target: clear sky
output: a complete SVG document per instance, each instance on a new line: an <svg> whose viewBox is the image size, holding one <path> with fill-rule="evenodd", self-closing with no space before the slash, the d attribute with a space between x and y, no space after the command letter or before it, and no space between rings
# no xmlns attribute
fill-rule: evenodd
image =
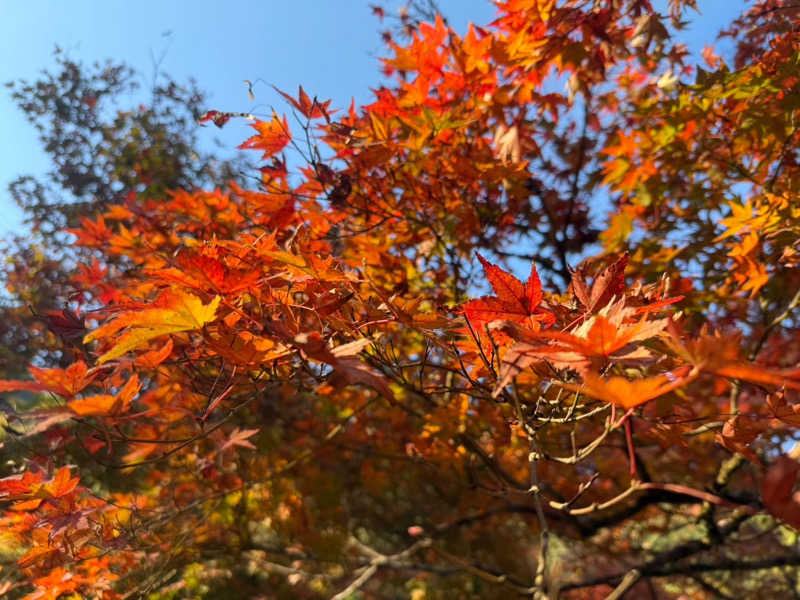
<svg viewBox="0 0 800 600"><path fill-rule="evenodd" d="M34 79L40 70L53 66L53 49L57 43L71 57L88 63L108 58L128 63L149 79L153 73L153 57L164 54L161 69L179 81L193 76L210 96L210 108L245 112L252 108L243 79L262 79L286 91L295 92L300 83L309 94L332 99L335 106L346 107L354 96L356 103L370 101L370 92L381 80L377 58L385 51L379 37L380 23L371 13L368 0L224 0L159 0L0 0L0 83L19 78ZM19 174L40 174L47 170L46 158L39 148L35 132L12 103L7 88L0 88L0 234L19 228L19 213L7 195L6 185ZM718 27L740 11L744 0L699 0L703 16L686 35L687 42L695 53L713 41ZM437 0L455 30L463 33L469 21L484 25L493 19L494 7L486 0ZM202 134L209 144L215 136L232 148L250 134L244 124L231 122L222 133L212 127ZM274 92L262 84L255 87L256 103L280 104ZM391 0L378 3L397 8L402 2ZM656 6L667 2L656 0Z"/></svg>

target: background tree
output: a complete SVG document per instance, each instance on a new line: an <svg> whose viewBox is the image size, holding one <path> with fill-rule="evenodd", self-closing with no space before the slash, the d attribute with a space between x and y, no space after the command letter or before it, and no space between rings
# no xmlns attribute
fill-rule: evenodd
<svg viewBox="0 0 800 600"><path fill-rule="evenodd" d="M96 308L78 360L61 369L30 368L31 379L0 383L0 391L41 393L50 403L15 420L27 458L0 482L0 497L8 506L0 522L17 561L6 568L5 591L35 599L78 593L103 597L467 598L787 597L797 594L799 504L793 493L800 467L794 444L798 425L797 282L796 146L798 9L774 0L755 2L729 32L742 38L730 67L708 49L700 71L673 37L686 3L671 2L671 15L661 15L646 1L508 0L493 23L458 35L440 19L420 25L406 44L390 43L384 70L395 79L368 106L341 112L307 92L282 93L296 120L274 113L242 146L262 153L261 189L179 190L164 198L133 195L70 231L101 259L100 272L75 301ZM508 266L522 264L521 280Z"/></svg>

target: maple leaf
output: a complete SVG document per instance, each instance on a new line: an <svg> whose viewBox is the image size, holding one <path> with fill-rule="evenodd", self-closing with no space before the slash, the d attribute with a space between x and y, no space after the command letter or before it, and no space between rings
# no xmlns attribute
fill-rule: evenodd
<svg viewBox="0 0 800 600"><path fill-rule="evenodd" d="M34 379L47 389L47 390L66 398L76 395L92 382L96 375L94 370L89 370L85 362L79 361L64 369L44 369L31 366L29 370Z"/></svg>
<svg viewBox="0 0 800 600"><path fill-rule="evenodd" d="M67 406L76 414L80 416L91 416L114 415L125 412L133 399L138 394L140 387L138 377L135 373L120 391L115 395L101 394L73 400L69 402Z"/></svg>
<svg viewBox="0 0 800 600"><path fill-rule="evenodd" d="M312 359L328 364L350 384L364 384L370 386L387 398L394 399L394 395L389 386L385 376L353 356L371 344L371 340L363 339L348 343L335 348L329 348L319 333L313 332L309 334L302 333L294 337L293 343Z"/></svg>
<svg viewBox="0 0 800 600"><path fill-rule="evenodd" d="M330 114L328 110L331 100L320 102L315 98L311 100L300 85L297 100L296 100L286 93L274 86L271 86L296 109L307 118L312 119L320 118L324 116L326 117Z"/></svg>
<svg viewBox="0 0 800 600"><path fill-rule="evenodd" d="M800 493L794 493L794 488L800 473L800 463L791 456L784 455L777 458L768 469L761 486L761 493L764 504L771 513L796 529L800 529Z"/></svg>
<svg viewBox="0 0 800 600"><path fill-rule="evenodd" d="M66 343L72 343L80 339L85 335L86 329L84 318L68 308L65 308L59 311L46 311L43 315L49 329Z"/></svg>
<svg viewBox="0 0 800 600"><path fill-rule="evenodd" d="M538 17L540 18L542 22L547 22L551 15L556 3L555 0L534 0L533 5L538 13Z"/></svg>
<svg viewBox="0 0 800 600"><path fill-rule="evenodd" d="M662 331L667 325L667 319L651 320L642 319L633 323L624 323L620 315L634 312L629 309L616 313L610 311L607 315L599 314L587 320L577 329L573 332L542 331L531 334L535 337L556 340L558 344L542 350L543 353L558 352L568 349L586 357L610 357L634 342L652 338ZM617 358L625 358L626 354Z"/></svg>
<svg viewBox="0 0 800 600"><path fill-rule="evenodd" d="M526 321L530 327L536 329L542 324L552 324L556 317L551 313L539 308L543 295L540 280L535 266L532 262L529 278L524 284L511 274L492 264L478 254L478 258L483 266L486 276L496 295L469 301L463 305L462 309L467 319L476 324L485 323L497 320L508 320L518 322Z"/></svg>
<svg viewBox="0 0 800 600"><path fill-rule="evenodd" d="M44 474L40 471L26 471L21 475L16 475L0 479L0 500L13 500L26 497L30 494L36 492L40 487Z"/></svg>
<svg viewBox="0 0 800 600"><path fill-rule="evenodd" d="M94 395L78 399L71 401L68 405L71 410L79 416L94 416L105 415L118 412L121 405L113 395L103 394L99 395Z"/></svg>
<svg viewBox="0 0 800 600"><path fill-rule="evenodd" d="M31 391L35 392L46 391L46 387L39 383L34 381L10 380L0 381L0 392L15 391Z"/></svg>
<svg viewBox="0 0 800 600"><path fill-rule="evenodd" d="M239 364L262 364L286 355L291 352L285 346L278 344L272 339L254 335L248 332L241 332L237 334L221 333L216 333L205 340L208 348L227 360L233 361Z"/></svg>
<svg viewBox="0 0 800 600"><path fill-rule="evenodd" d="M60 498L72 492L77 486L80 481L78 477L71 478L70 469L65 466L58 469L52 480L44 484L36 493L45 498Z"/></svg>
<svg viewBox="0 0 800 600"><path fill-rule="evenodd" d="M674 75L671 69L667 69L659 78L656 83L657 87L666 91L670 91L674 89L679 80L678 76Z"/></svg>
<svg viewBox="0 0 800 600"><path fill-rule="evenodd" d="M704 330L696 339L685 340L679 325L670 319L667 326L668 335L662 339L673 352L702 371L734 379L738 379L758 384L781 386L791 389L800 389L800 369L796 368L778 369L770 368L743 360L739 355L742 344L740 334L711 334Z"/></svg>
<svg viewBox="0 0 800 600"><path fill-rule="evenodd" d="M32 366L28 369L35 381L0 381L0 392L11 391L32 391L36 392L47 391L65 398L71 397L77 394L92 382L96 375L95 371L90 371L82 360L65 369L54 368L49 369Z"/></svg>
<svg viewBox="0 0 800 600"><path fill-rule="evenodd" d="M715 438L718 443L732 452L738 453L757 465L762 465L761 461L752 449L750 445L757 437L767 429L768 425L766 422L753 419L749 419L741 415L737 415L725 422L721 433L718 433Z"/></svg>
<svg viewBox="0 0 800 600"><path fill-rule="evenodd" d="M257 121L250 126L257 130L258 134L251 137L238 147L241 149L264 150L262 160L267 159L280 152L287 146L291 139L291 134L286 117L281 120L274 114L270 121Z"/></svg>
<svg viewBox="0 0 800 600"><path fill-rule="evenodd" d="M584 375L582 384L576 384L556 383L566 389L579 392L607 402L621 406L627 409L640 405L676 389L684 385L696 377L696 372L680 376L672 373L632 380L619 376L603 377L593 373L588 373Z"/></svg>
<svg viewBox="0 0 800 600"><path fill-rule="evenodd" d="M749 231L755 225L759 225L759 221L754 221L754 215L757 209L752 199L748 199L744 204L730 203L731 215L727 217L720 219L719 224L725 226L726 230L714 239L713 242L718 242L727 238L738 234L744 231Z"/></svg>
<svg viewBox="0 0 800 600"><path fill-rule="evenodd" d="M65 229L65 231L74 235L78 238L75 243L79 245L84 245L89 247L106 243L112 235L112 231L108 228L102 215L98 215L97 220L93 221L85 217L81 217L81 228Z"/></svg>
<svg viewBox="0 0 800 600"><path fill-rule="evenodd" d="M273 156L270 164L260 167L259 171L267 177L270 178L285 179L289 174L287 165L285 159L282 159L276 156Z"/></svg>
<svg viewBox="0 0 800 600"><path fill-rule="evenodd" d="M29 551L17 560L17 565L22 569L28 568L38 563L43 563L45 558L54 562L63 556L60 548L51 544L34 545ZM50 587L51 582L49 578L42 578L48 595L43 597L49 600L56 598L52 593L59 593L67 589L70 591L74 590L75 584L60 585L53 588ZM58 573L55 578L63 579L67 574L62 575ZM33 596L33 598L38 600L41 596ZM59 567L58 571L66 571Z"/></svg>
<svg viewBox="0 0 800 600"><path fill-rule="evenodd" d="M754 383L770 385L781 386L791 389L800 390L800 369L769 369L753 363L748 363L741 362L737 363L729 363L707 369L715 374L734 379L740 379Z"/></svg>
<svg viewBox="0 0 800 600"><path fill-rule="evenodd" d="M767 404L771 411L774 417L787 424L800 429L800 404L789 404L782 389L773 394L767 397Z"/></svg>
<svg viewBox="0 0 800 600"><path fill-rule="evenodd" d="M243 429L235 428L223 444L219 447L219 451L222 452L230 448L239 447L255 450L256 448L248 439L259 432L261 429Z"/></svg>
<svg viewBox="0 0 800 600"><path fill-rule="evenodd" d="M108 338L124 328L125 330L114 343L111 349L97 359L100 364L119 357L131 350L140 347L150 340L163 335L199 329L214 319L221 297L215 296L208 305L203 305L201 300L194 295L181 291L165 291L156 302L157 308L126 312L119 315L112 321L103 325L83 338L85 343L98 339Z"/></svg>
<svg viewBox="0 0 800 600"><path fill-rule="evenodd" d="M173 349L173 342L170 337L164 345L157 349L152 350L141 355L135 359L135 365L139 367L150 368L155 368L165 361L170 355Z"/></svg>
<svg viewBox="0 0 800 600"><path fill-rule="evenodd" d="M525 368L545 360L555 368L572 368L582 373L590 369L592 359L612 359L616 361L640 361L650 357L649 350L633 344L658 335L667 325L667 319L653 320L642 319L632 323L623 322L636 311L624 306L621 301L607 307L600 313L583 322L580 327L571 332L557 331L515 331L510 327L502 328L518 340L504 355L499 381L492 395L497 396L505 385ZM536 341L551 340L555 343L545 345Z"/></svg>
<svg viewBox="0 0 800 600"><path fill-rule="evenodd" d="M65 597L66 594L73 593L71 597L78 597L74 592L81 586L81 580L75 576L62 566L58 566L50 571L47 575L34 579L33 583L42 590L47 590L43 593L35 593L31 594L26 598L29 600L53 600L59 597ZM45 550L45 554L58 549ZM36 560L38 563L39 558L37 555Z"/></svg>
<svg viewBox="0 0 800 600"><path fill-rule="evenodd" d="M587 310L592 312L608 304L614 297L623 294L625 286L624 272L628 262L628 256L626 252L599 274L595 279L590 290L586 282L584 270L579 268L573 273L571 285L575 295Z"/></svg>
<svg viewBox="0 0 800 600"><path fill-rule="evenodd" d="M544 362L537 350L542 346L534 346L527 342L517 342L509 348L503 356L502 369L498 381L492 394L493 397L498 397L502 392L503 388L511 382L511 380L528 367Z"/></svg>
<svg viewBox="0 0 800 600"><path fill-rule="evenodd" d="M337 268L337 264L331 256L322 257L312 254L303 255L290 253L285 251L277 250L279 251L264 251L263 255L303 273L311 279L318 281L343 281L348 279L344 273ZM301 279L297 279L294 281L301 281Z"/></svg>

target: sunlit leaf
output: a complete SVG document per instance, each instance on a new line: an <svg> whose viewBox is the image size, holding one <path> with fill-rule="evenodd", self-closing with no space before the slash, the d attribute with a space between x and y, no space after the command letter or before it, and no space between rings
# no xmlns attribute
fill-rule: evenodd
<svg viewBox="0 0 800 600"><path fill-rule="evenodd" d="M221 298L217 295L206 306L194 295L184 292L164 292L154 304L158 307L135 311L124 312L86 336L83 342L109 338L113 340L112 348L98 358L98 363L103 363L121 356L131 350L142 346L152 339L168 334L199 329L213 320ZM111 337L121 330L125 330L117 338Z"/></svg>

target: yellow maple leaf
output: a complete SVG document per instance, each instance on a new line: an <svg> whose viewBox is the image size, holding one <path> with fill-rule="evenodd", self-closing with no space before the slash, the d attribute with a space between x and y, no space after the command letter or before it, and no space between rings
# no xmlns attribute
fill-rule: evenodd
<svg viewBox="0 0 800 600"><path fill-rule="evenodd" d="M723 233L715 238L713 242L717 242L739 233L740 231L747 230L752 226L751 222L754 214L754 206L749 198L745 204L739 204L732 202L728 204L731 210L731 215L718 221L723 226L727 229Z"/></svg>
<svg viewBox="0 0 800 600"><path fill-rule="evenodd" d="M124 328L125 330L119 337L113 347L98 359L99 364L115 359L157 337L169 334L199 329L214 319L220 300L219 296L214 297L209 304L203 305L201 300L192 294L180 291L167 291L155 301L156 307L138 311L131 311L120 314L115 319L93 331L84 338L85 343L98 339L108 338Z"/></svg>
<svg viewBox="0 0 800 600"><path fill-rule="evenodd" d="M555 0L538 0L535 2L538 15L542 22L547 22L549 19L555 6Z"/></svg>

